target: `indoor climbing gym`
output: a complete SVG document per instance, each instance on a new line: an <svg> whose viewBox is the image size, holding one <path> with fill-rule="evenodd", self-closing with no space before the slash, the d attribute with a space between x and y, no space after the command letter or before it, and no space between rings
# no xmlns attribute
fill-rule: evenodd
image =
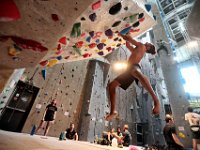
<svg viewBox="0 0 200 150"><path fill-rule="evenodd" d="M0 0L0 150L121 150L200 150L200 10L200 0Z"/></svg>

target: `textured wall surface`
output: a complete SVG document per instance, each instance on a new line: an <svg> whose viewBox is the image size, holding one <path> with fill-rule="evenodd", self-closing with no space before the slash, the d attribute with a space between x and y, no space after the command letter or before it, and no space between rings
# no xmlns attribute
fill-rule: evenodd
<svg viewBox="0 0 200 150"><path fill-rule="evenodd" d="M45 81L40 72L41 70L38 71L34 79L34 85L40 88L40 90L33 106L27 120L22 132L30 132L33 124L39 125L41 119L44 111L47 105L47 104L51 102L52 98L57 98L57 105L58 109L55 123L50 130L49 135L52 136L59 136L60 132L64 130L69 126L70 122L74 122L77 129L77 122L78 122L82 104L82 97L81 97L87 71L87 65L88 61L82 61L80 62L76 62L68 64L69 63L57 65L47 70L47 76ZM28 77L32 76L34 70L35 69L31 68L26 70L24 76L28 76ZM41 104L41 109L36 109L36 104ZM41 132L40 134L42 134L42 130Z"/></svg>

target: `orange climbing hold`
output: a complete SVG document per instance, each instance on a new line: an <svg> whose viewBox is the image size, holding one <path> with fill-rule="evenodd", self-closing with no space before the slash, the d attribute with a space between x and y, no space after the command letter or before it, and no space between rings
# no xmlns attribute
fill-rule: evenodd
<svg viewBox="0 0 200 150"><path fill-rule="evenodd" d="M100 0L96 2L97 3L92 4L92 10L96 10L100 8L101 6L101 1Z"/></svg>
<svg viewBox="0 0 200 150"><path fill-rule="evenodd" d="M48 60L45 60L39 63L41 66L45 66L48 65L49 61L48 63Z"/></svg>
<svg viewBox="0 0 200 150"><path fill-rule="evenodd" d="M96 47L96 43L92 43L88 45L90 47L88 48L92 48Z"/></svg>

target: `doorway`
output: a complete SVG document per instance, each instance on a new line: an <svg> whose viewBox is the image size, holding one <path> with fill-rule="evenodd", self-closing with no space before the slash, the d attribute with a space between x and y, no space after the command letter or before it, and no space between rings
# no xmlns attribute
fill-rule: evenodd
<svg viewBox="0 0 200 150"><path fill-rule="evenodd" d="M36 98L39 91L39 88L36 87L31 84L20 81L19 81L16 86L11 95L7 104L4 109L0 118L0 129L15 132L21 132L29 113Z"/></svg>

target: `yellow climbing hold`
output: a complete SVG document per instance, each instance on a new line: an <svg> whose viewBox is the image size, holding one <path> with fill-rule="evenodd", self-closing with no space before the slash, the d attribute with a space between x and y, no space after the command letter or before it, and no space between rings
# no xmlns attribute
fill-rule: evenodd
<svg viewBox="0 0 200 150"><path fill-rule="evenodd" d="M179 137L181 138L185 138L185 135L181 132L179 132Z"/></svg>
<svg viewBox="0 0 200 150"><path fill-rule="evenodd" d="M17 51L14 47L9 47L8 52L9 55L11 56L15 56L21 52Z"/></svg>
<svg viewBox="0 0 200 150"><path fill-rule="evenodd" d="M106 39L102 39L101 42L101 43L105 43L106 41Z"/></svg>
<svg viewBox="0 0 200 150"><path fill-rule="evenodd" d="M49 67L53 67L56 63L57 65L58 60L56 59L51 59L53 60L49 60L49 64L47 66Z"/></svg>
<svg viewBox="0 0 200 150"><path fill-rule="evenodd" d="M95 49L95 53L96 51L97 53L101 51L97 49Z"/></svg>
<svg viewBox="0 0 200 150"><path fill-rule="evenodd" d="M112 46L116 46L116 44L112 44Z"/></svg>

